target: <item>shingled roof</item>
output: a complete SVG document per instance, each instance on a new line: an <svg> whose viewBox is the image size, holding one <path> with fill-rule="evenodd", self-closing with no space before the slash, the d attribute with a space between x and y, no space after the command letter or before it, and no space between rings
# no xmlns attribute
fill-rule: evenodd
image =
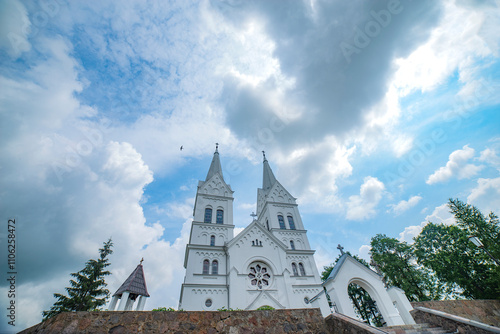
<svg viewBox="0 0 500 334"><path fill-rule="evenodd" d="M125 281L115 293L113 296L121 296L124 292L128 292L132 294L141 295L147 297L151 296L148 293L142 264L139 264L129 277Z"/></svg>

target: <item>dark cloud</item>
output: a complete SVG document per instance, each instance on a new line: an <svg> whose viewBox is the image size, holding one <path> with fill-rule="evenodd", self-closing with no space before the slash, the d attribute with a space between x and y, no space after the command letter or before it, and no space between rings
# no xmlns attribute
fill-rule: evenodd
<svg viewBox="0 0 500 334"><path fill-rule="evenodd" d="M278 58L282 74L297 81L295 87L287 91L285 99L301 106L306 111L301 118L287 125L287 130L280 133L278 144L283 147L293 147L299 142L318 140L331 133L339 137L363 125L363 117L368 109L383 98L387 90L388 81L393 71L393 59L407 55L425 40L440 16L441 5L433 1L355 1L315 2L312 10L306 2L261 1L251 3L231 2L223 4L217 2L217 8L237 27L257 17L265 22L265 31L275 43L274 57ZM255 117L270 118L277 111L263 107L266 96L259 91L261 87L241 87L232 82L224 86L224 98L231 102L226 104L228 125L241 137L251 139L247 131L241 131L241 126L251 120L256 124ZM268 90L277 89L279 84L266 82ZM259 112L250 108L260 108Z"/></svg>

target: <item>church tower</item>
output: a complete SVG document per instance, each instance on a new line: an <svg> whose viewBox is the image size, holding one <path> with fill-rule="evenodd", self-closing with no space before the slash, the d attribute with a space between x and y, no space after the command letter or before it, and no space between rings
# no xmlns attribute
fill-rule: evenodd
<svg viewBox="0 0 500 334"><path fill-rule="evenodd" d="M217 146L205 181L199 182L195 203L190 239L186 249L184 266L186 270L185 280L182 286L179 307L185 310L216 310L221 308L232 309L253 310L263 306L270 306L276 309L297 308L321 308L322 313L327 316L330 312L313 255L315 251L311 250L295 199L276 179L264 154L262 188L257 191L257 217L236 236L233 235L233 191L224 181Z"/></svg>
<svg viewBox="0 0 500 334"><path fill-rule="evenodd" d="M292 250L310 250L310 247L297 205L296 200L276 179L263 152L264 156L263 167L263 177L262 188L259 188L257 194L257 211L258 219L266 229L270 231L289 248Z"/></svg>
<svg viewBox="0 0 500 334"><path fill-rule="evenodd" d="M227 298L226 257L225 244L233 238L233 192L230 186L224 181L217 144L208 173L204 181L199 181L195 202L189 242L186 248L184 264L186 271L184 282L182 285L179 309L190 310L200 310L227 307Z"/></svg>

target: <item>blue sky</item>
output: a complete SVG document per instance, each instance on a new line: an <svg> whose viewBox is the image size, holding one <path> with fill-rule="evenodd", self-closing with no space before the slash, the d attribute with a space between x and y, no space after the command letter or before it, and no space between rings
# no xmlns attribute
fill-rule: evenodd
<svg viewBox="0 0 500 334"><path fill-rule="evenodd" d="M177 306L183 276L183 255L188 238L197 183L206 176L217 141L225 178L234 191L234 222L239 231L250 223L262 177L262 153L263 149L277 178L297 198L319 270L338 256L337 243L367 259L370 239L379 232L409 242L428 221L454 223L445 205L450 197L470 202L486 212L500 212L500 60L500 1L445 0L439 1L245 1L235 0L148 2L130 0L91 2L0 0L0 210L2 222L14 217L18 223L19 298L16 331L41 321L41 312L53 305L53 292L63 292L71 273L79 270L109 236L115 244L108 286L113 293L142 259L151 296L145 308ZM2 279L0 294L4 304L7 287ZM7 240L5 229L0 231L1 245ZM1 330L12 329L2 320Z"/></svg>

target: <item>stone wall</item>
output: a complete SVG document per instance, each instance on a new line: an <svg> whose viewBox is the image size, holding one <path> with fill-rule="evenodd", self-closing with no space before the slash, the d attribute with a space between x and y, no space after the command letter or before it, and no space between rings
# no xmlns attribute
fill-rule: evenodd
<svg viewBox="0 0 500 334"><path fill-rule="evenodd" d="M260 333L264 334L301 333L328 334L324 319L319 309L297 309L293 310L253 311L241 311L205 312L195 311L185 312L149 311L139 312L135 311L101 312L67 312L20 332L24 334L65 333L107 333L111 334L134 333L186 333L209 334L221 333L234 334Z"/></svg>
<svg viewBox="0 0 500 334"><path fill-rule="evenodd" d="M438 301L416 302L411 303L413 307L424 307L440 311L472 320L478 321L493 326L500 327L500 300L448 300L444 301Z"/></svg>
<svg viewBox="0 0 500 334"><path fill-rule="evenodd" d="M381 334L386 332L361 322L360 321L338 313L330 314L325 320L328 331L332 334Z"/></svg>
<svg viewBox="0 0 500 334"><path fill-rule="evenodd" d="M422 307L418 307L410 312L415 321L419 324L427 324L433 327L439 327L451 333L451 332L465 334L483 334L500 333L500 328L488 326L465 318L434 310ZM432 312L439 312L443 314L436 314Z"/></svg>

